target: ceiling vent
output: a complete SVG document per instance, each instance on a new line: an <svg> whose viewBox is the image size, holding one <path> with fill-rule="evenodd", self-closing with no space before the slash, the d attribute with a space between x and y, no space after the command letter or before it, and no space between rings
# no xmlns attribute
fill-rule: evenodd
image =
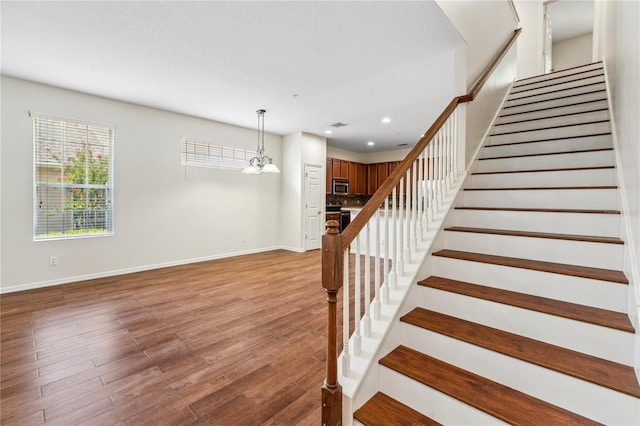
<svg viewBox="0 0 640 426"><path fill-rule="evenodd" d="M348 126L348 124L340 122L335 122L337 123L330 124L329 126L337 128Z"/></svg>

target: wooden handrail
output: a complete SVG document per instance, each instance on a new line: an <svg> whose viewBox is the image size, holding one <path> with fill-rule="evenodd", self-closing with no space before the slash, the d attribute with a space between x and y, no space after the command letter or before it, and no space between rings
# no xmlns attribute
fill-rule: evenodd
<svg viewBox="0 0 640 426"><path fill-rule="evenodd" d="M472 101L477 95L491 74L514 43L521 32L521 28L517 28L509 40L492 61L467 95L454 97L441 114L400 164L394 170L378 189L354 219L342 233L343 250L347 248L360 232L396 186L413 163L424 150L459 104Z"/></svg>
<svg viewBox="0 0 640 426"><path fill-rule="evenodd" d="M340 426L342 422L342 389L337 379L337 294L342 286L344 261L343 254L397 185L412 165L433 139L460 103L470 102L476 97L482 87L519 36L521 29L516 29L513 35L485 70L468 94L453 98L444 110L405 158L394 170L365 205L360 212L341 234L338 231L338 223L334 221L327 221L327 232L322 239L322 283L327 295L328 310L327 365L327 375L322 390L322 425Z"/></svg>

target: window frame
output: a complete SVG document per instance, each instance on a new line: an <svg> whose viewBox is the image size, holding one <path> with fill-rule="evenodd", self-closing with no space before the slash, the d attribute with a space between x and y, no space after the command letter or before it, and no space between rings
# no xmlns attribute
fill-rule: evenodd
<svg viewBox="0 0 640 426"><path fill-rule="evenodd" d="M114 235L114 199L114 179L115 125L44 113L30 111L33 129L33 240L39 241L101 237ZM99 155L91 155L90 134L98 138L108 138L107 145L98 145ZM68 182L65 168L78 167L84 182ZM92 176L99 171L100 166L106 166L106 183L88 183ZM76 156L63 159L68 148L65 144L71 147L76 147ZM41 218L47 218L55 213L61 217L49 223L48 218L45 224L41 223ZM59 130L61 135L50 136L46 130ZM54 183L47 174L53 172L59 174ZM83 132L86 140L78 139L77 131ZM79 150L84 156L84 161L77 162ZM90 204L97 201L103 207L97 209ZM74 193L84 194L84 198L75 198ZM52 203L49 191L53 193L56 201ZM107 156L106 163L102 164L104 152ZM43 160L48 154L53 161ZM103 200L97 195L104 190ZM76 229L78 219L83 224ZM98 228L105 232L95 232ZM77 207L76 202L80 203L81 207ZM41 210L44 202L45 210ZM92 190L94 198L90 197ZM49 205L55 206L52 210ZM73 137L68 136L74 132ZM99 228L94 226L102 224ZM53 151L59 149L58 153Z"/></svg>

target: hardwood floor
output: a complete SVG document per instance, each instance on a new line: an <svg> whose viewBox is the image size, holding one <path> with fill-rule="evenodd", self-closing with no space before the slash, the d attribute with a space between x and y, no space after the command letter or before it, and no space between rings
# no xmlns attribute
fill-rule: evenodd
<svg viewBox="0 0 640 426"><path fill-rule="evenodd" d="M1 295L1 424L6 425L50 424L125 425L155 424L266 425L320 424L320 391L325 375L326 303L321 281L320 250L303 253L275 251Z"/></svg>

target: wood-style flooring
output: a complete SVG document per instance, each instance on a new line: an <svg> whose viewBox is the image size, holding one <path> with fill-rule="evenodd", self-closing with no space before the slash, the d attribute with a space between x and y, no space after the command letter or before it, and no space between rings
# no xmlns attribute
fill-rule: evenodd
<svg viewBox="0 0 640 426"><path fill-rule="evenodd" d="M8 425L53 424L122 425L171 425L194 424L227 425L318 425L321 417L320 396L326 368L326 297L322 287L320 250L298 253L277 250L269 252L186 265L1 295L1 405L0 424Z"/></svg>

